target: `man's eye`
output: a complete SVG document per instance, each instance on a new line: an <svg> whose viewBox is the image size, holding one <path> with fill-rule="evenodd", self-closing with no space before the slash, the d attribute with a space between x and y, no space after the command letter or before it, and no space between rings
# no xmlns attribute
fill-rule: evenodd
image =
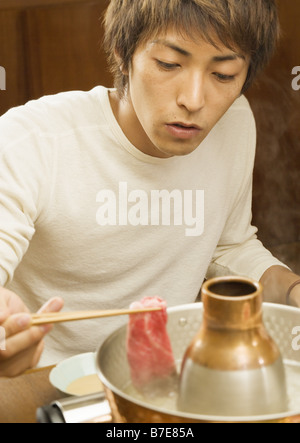
<svg viewBox="0 0 300 443"><path fill-rule="evenodd" d="M218 73L214 73L214 74L217 78L219 80L224 82L231 81L235 79L235 75L227 75Z"/></svg>
<svg viewBox="0 0 300 443"><path fill-rule="evenodd" d="M156 60L157 63L159 67L164 69L165 70L171 70L175 69L179 66L178 64L174 64L168 63L158 60Z"/></svg>

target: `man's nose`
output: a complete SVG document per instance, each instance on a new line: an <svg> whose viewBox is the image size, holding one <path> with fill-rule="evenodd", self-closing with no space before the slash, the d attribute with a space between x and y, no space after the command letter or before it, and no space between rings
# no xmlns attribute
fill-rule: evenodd
<svg viewBox="0 0 300 443"><path fill-rule="evenodd" d="M204 107L205 103L205 88L204 79L202 75L198 73L189 76L184 79L179 86L179 92L177 98L177 102L178 106L186 108L189 112L196 112L200 110Z"/></svg>

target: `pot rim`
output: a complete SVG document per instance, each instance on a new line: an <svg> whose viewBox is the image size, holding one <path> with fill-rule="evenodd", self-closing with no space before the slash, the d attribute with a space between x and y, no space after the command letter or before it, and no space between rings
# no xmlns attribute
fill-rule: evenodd
<svg viewBox="0 0 300 443"><path fill-rule="evenodd" d="M125 393L120 389L113 385L102 372L100 368L99 361L103 348L118 334L128 326L124 325L110 335L106 339L98 349L96 353L96 370L99 377L106 389L121 397L129 402L134 404L161 414L199 421L206 422L264 422L281 421L285 419L289 419L293 417L300 417L300 410L289 411L263 415L247 416L220 416L196 414L172 410L154 406L150 403L145 402L135 398ZM198 309L203 305L202 301L197 303L187 304L167 308L167 313L179 312L187 309L191 310ZM272 303L264 302L262 306L269 306L279 310L294 311L299 308L283 305L279 305Z"/></svg>
<svg viewBox="0 0 300 443"><path fill-rule="evenodd" d="M201 293L208 295L213 298L226 301L245 301L250 300L258 296L262 295L263 287L261 283L253 279L247 277L233 276L227 276L223 277L216 277L208 280L204 282L201 289ZM228 283L234 283L234 282L247 284L255 289L254 291L247 295L235 296L224 295L218 294L210 290L210 287L219 283L225 284Z"/></svg>

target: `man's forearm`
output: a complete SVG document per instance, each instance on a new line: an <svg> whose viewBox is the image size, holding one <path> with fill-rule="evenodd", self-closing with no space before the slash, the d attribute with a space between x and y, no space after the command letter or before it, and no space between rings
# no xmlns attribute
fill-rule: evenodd
<svg viewBox="0 0 300 443"><path fill-rule="evenodd" d="M295 281L300 280L300 276L290 271L286 268L282 266L272 266L264 273L260 281L264 288L264 301L269 302L277 303L286 304L286 297L288 290ZM291 290L290 299L290 303L292 306L296 306L300 307L300 284Z"/></svg>

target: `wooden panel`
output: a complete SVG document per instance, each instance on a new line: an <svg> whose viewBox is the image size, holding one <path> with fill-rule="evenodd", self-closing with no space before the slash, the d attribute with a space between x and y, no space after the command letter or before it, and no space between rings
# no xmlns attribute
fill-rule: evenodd
<svg viewBox="0 0 300 443"><path fill-rule="evenodd" d="M300 65L300 29L299 25L300 13L300 2L279 2L282 28L282 40L275 56L265 73L260 77L260 81L247 94L256 117L258 136L257 154L254 175L254 184L253 207L254 224L259 227L259 236L266 246L272 246L300 241L300 91L295 91L292 87L292 67Z"/></svg>
<svg viewBox="0 0 300 443"><path fill-rule="evenodd" d="M27 50L28 78L30 79L29 90L31 98L37 98L43 95L74 89L87 90L99 84L106 86L112 86L111 77L108 70L101 44L103 33L100 17L107 3L103 0L77 4L59 6L28 9L25 12L26 31L25 38L25 43Z"/></svg>
<svg viewBox="0 0 300 443"><path fill-rule="evenodd" d="M25 54L23 49L22 36L22 17L20 11L4 11L0 10L0 65L6 70L6 90L0 90L0 115L16 104L24 104L28 99L26 84L25 65Z"/></svg>
<svg viewBox="0 0 300 443"><path fill-rule="evenodd" d="M7 111L10 107L21 105L34 98L63 91L75 89L87 90L98 84L112 86L112 79L107 67L105 55L101 44L103 32L101 16L108 4L108 0L0 0L0 65L6 69L6 91L0 91L0 115Z"/></svg>
<svg viewBox="0 0 300 443"><path fill-rule="evenodd" d="M286 263L296 274L300 275L300 259L299 261L300 253L300 243L298 240L298 242L276 245L277 246L270 247L270 251L278 258L284 263Z"/></svg>

